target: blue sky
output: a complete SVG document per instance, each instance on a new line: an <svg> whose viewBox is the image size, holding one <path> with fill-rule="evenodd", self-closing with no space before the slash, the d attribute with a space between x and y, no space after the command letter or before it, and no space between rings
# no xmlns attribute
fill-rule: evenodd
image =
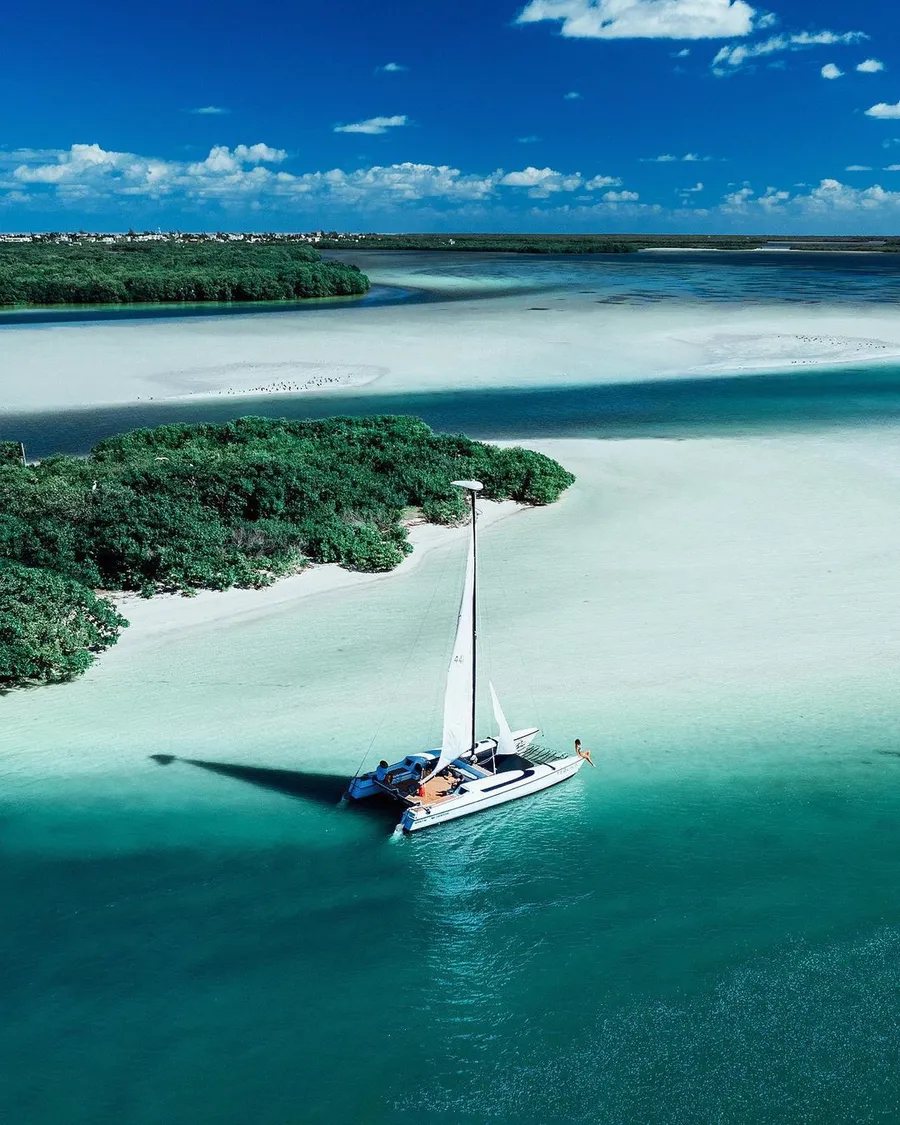
<svg viewBox="0 0 900 1125"><path fill-rule="evenodd" d="M776 0L772 8L740 0L416 0L273 3L269 0L129 5L49 0L6 10L0 92L6 110L0 134L0 229L203 229L493 230L889 233L900 231L900 16L894 0Z"/></svg>

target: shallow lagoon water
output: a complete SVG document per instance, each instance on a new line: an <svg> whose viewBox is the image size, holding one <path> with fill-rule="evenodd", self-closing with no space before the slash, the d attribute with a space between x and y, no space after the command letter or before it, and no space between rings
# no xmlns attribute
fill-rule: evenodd
<svg viewBox="0 0 900 1125"><path fill-rule="evenodd" d="M877 367L814 368L804 372L636 382L617 384L390 394L320 394L244 396L216 400L146 403L35 413L0 413L0 439L23 441L32 459L55 453L85 454L101 439L132 429L175 423L226 422L243 415L310 420L340 415L400 414L420 417L439 432L462 432L480 439L563 437L618 439L647 437L682 438L741 433L782 432L889 423L900 416L900 367L886 363Z"/></svg>
<svg viewBox="0 0 900 1125"><path fill-rule="evenodd" d="M6 917L0 936L0 1117L42 1125L329 1122L894 1122L900 1112L897 1021L900 758L895 668L900 657L900 603L894 593L900 466L892 371L856 372L876 388L864 410L839 371L766 382L767 423L747 419L750 388L724 423L710 405L727 381L705 380L656 405L668 438L706 434L707 441L620 442L597 460L593 441L549 446L580 478L561 504L506 519L483 537L485 661L515 723L535 716L554 745L581 734L599 764L550 794L408 840L391 838L392 821L337 806L340 780L368 756L409 749L439 727L441 679L463 560L453 547L433 551L411 573L230 624L123 640L79 683L1 699L0 889ZM466 407L446 424L513 434L550 428L553 411L514 397L459 399ZM567 434L584 412L589 437L600 406L571 401Z"/></svg>

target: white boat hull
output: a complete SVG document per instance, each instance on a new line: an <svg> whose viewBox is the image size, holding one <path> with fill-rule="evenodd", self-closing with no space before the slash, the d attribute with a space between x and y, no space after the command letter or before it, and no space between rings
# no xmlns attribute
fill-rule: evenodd
<svg viewBox="0 0 900 1125"><path fill-rule="evenodd" d="M485 782L464 785L457 794L432 806L421 805L406 809L400 821L400 828L407 834L479 812L513 800L531 795L574 776L586 760L578 756L572 756L551 764L538 764L525 771L512 771L507 781L502 772L490 776Z"/></svg>

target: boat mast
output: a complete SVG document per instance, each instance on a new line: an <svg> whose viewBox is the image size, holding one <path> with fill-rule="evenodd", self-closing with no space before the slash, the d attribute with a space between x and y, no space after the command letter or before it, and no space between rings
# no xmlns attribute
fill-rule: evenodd
<svg viewBox="0 0 900 1125"><path fill-rule="evenodd" d="M476 608L477 596L476 516L476 495L485 488L481 481L474 480L458 480L451 483L465 490L469 494L472 526L471 531L471 560L472 568L471 615L472 619L471 630L471 713L470 750L474 751L477 743L476 722L477 676L476 660L477 618Z"/></svg>
<svg viewBox="0 0 900 1125"><path fill-rule="evenodd" d="M476 699L477 679L476 675L477 653L477 613L476 609L477 579L476 522L476 509L475 505L476 489L470 489L472 532L473 576L472 591L472 696L471 719L471 748L474 753L476 745Z"/></svg>

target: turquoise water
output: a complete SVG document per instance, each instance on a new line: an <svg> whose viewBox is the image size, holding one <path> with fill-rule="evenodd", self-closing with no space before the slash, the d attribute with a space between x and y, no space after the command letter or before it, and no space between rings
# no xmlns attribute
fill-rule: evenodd
<svg viewBox="0 0 900 1125"><path fill-rule="evenodd" d="M613 439L649 437L700 437L715 434L782 432L889 423L900 417L900 367L883 363L876 367L812 368L801 374L794 373L685 379L531 389L464 390L448 392L376 394L321 394L248 396L220 401L144 403L37 413L0 413L0 439L23 441L32 459L55 453L86 454L100 439L134 428L181 422L223 422L245 415L310 419L341 415L404 414L420 417L441 432L464 432L476 438L591 437Z"/></svg>
<svg viewBox="0 0 900 1125"><path fill-rule="evenodd" d="M708 635L690 616L705 594L690 551L703 529L685 525L673 568L678 599L646 568L620 578L615 601L589 566L607 546L585 530L592 519L621 528L611 495L629 473L579 485L560 506L501 525L485 537L485 611L506 642L491 654L498 683L517 683L551 740L589 736L599 765L543 796L407 840L391 838L392 821L339 807L337 797L376 724L376 749L408 744L437 713L441 686L431 672L446 651L461 560L435 551L412 573L237 624L227 645L201 628L112 653L78 685L0 699L0 744L6 769L0 796L0 1120L38 1125L281 1125L288 1122L656 1123L895 1122L900 1116L897 1003L900 986L900 714L894 674L898 643L889 591L840 580L832 625L820 622L822 659L792 669L792 639L843 535L848 506L887 522L896 505L896 474L873 461L871 507L838 495L837 481L864 476L877 447L842 438L860 431L896 446L897 370L880 369L642 386L404 398L404 406L475 432L670 437L805 431L822 466L834 465L807 542L801 527L804 498L769 519L748 471L731 496L728 483L705 535L729 537L728 504L745 505L746 536L733 546L736 603L755 569L764 569L780 518L789 550L814 562L746 614L771 623L773 644L737 685L693 676L660 664L645 683L619 647L665 612L700 668ZM36 418L33 443L82 450L106 422L102 414ZM644 533L653 539L654 505L692 507L674 472L650 495L639 478L620 509L648 504ZM886 619L867 649L848 626L865 612ZM750 437L749 465L763 478L775 445ZM794 464L815 480L818 463L801 450ZM892 564L861 549L860 571ZM203 405L210 419L236 406Z"/></svg>
<svg viewBox="0 0 900 1125"><path fill-rule="evenodd" d="M804 776L722 782L644 778L611 785L586 776L547 797L413 841L387 842L384 826L309 800L254 788L239 810L212 810L220 791L214 774L201 820L169 813L170 843L141 847L134 814L121 851L85 842L61 854L13 853L3 865L0 886L11 917L3 939L4 1079L0 1108L8 1121L92 1123L347 1121L511 1122L895 1121L900 1108L896 1069L900 935L897 928L897 760L868 747L869 768L804 770Z"/></svg>

